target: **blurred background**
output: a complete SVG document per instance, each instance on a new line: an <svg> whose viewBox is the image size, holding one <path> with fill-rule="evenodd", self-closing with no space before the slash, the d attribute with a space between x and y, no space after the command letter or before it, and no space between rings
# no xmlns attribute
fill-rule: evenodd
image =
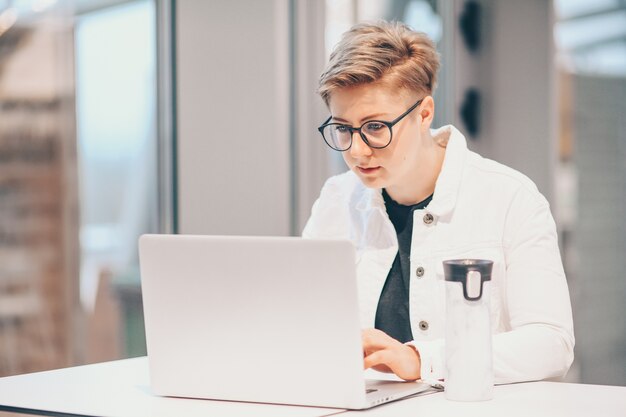
<svg viewBox="0 0 626 417"><path fill-rule="evenodd" d="M400 20L432 37L442 56L435 125L454 124L468 135L470 148L526 173L549 200L559 229L560 243L573 304L576 338L576 360L565 380L595 384L626 385L626 261L626 0L75 0L0 0L0 376L143 355L146 353L138 268L137 237L143 233L299 235L325 178L345 170L341 157L325 147L316 129L328 113L316 94L317 80L339 36L356 22L383 19Z"/></svg>

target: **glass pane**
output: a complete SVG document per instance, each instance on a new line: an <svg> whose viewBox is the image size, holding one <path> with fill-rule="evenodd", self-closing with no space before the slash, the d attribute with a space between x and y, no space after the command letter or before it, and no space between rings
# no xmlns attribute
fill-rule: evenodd
<svg viewBox="0 0 626 417"><path fill-rule="evenodd" d="M145 344L141 317L137 249L137 239L140 234L157 230L157 178L156 101L155 12L153 0L141 0L86 13L78 18L76 30L77 123L78 129L81 225L80 230L81 254L80 295L88 320L94 320L96 331L113 333L111 346L90 345L90 340L98 337L87 331L86 361L93 361L145 354ZM110 304L106 311L100 311L99 301ZM107 319L111 314L119 314L117 322ZM116 297L107 299L108 287Z"/></svg>

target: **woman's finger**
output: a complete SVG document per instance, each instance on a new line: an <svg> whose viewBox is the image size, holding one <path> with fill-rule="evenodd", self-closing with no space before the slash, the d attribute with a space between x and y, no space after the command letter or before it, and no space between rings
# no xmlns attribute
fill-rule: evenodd
<svg viewBox="0 0 626 417"><path fill-rule="evenodd" d="M387 364L390 359L390 350L379 350L370 354L364 358L364 368L367 369L374 367L378 365L385 365L391 369Z"/></svg>
<svg viewBox="0 0 626 417"><path fill-rule="evenodd" d="M364 358L364 365L365 369L373 368L385 372L388 370L394 373L399 377L406 380L415 380L420 378L420 367L419 356L415 354L412 348L405 348L403 349L385 349L377 351L369 355Z"/></svg>
<svg viewBox="0 0 626 417"><path fill-rule="evenodd" d="M362 331L362 341L363 347L366 352L379 350L395 346L401 343L400 342L387 335L387 334L379 330L375 329L366 329Z"/></svg>
<svg viewBox="0 0 626 417"><path fill-rule="evenodd" d="M395 372L389 364L388 362L392 359L393 351L389 350L380 350L365 358L364 363L364 369L369 369L370 368L380 372L389 373L393 373Z"/></svg>

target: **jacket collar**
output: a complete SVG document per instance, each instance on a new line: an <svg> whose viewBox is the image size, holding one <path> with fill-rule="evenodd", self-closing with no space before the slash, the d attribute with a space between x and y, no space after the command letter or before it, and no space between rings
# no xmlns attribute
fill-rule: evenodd
<svg viewBox="0 0 626 417"><path fill-rule="evenodd" d="M452 212L455 206L466 162L468 152L466 139L453 125L447 125L432 131L433 138L442 143L446 144L446 150L441 171L436 182L434 194L432 201L428 204L427 211L438 217L444 216ZM380 209L385 210L385 205L381 189L372 189L361 185L363 192L359 200L356 205L357 210L366 211L373 209Z"/></svg>
<svg viewBox="0 0 626 417"><path fill-rule="evenodd" d="M462 180L463 170L464 172L468 154L467 143L465 138L453 125L447 125L433 131L433 137L437 140L447 143L445 155L441 171L436 182L433 199L426 209L434 215L439 217L444 216L452 212L456 204L458 194Z"/></svg>

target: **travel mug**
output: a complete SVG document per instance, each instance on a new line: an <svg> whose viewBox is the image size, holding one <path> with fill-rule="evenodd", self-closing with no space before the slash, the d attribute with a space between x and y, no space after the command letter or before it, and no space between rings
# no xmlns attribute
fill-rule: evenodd
<svg viewBox="0 0 626 417"><path fill-rule="evenodd" d="M491 276L493 262L489 260L469 259L443 261L446 291L446 360L445 393L447 399L459 401L482 401L491 399L493 395L494 378L493 372L492 340L489 308Z"/></svg>

